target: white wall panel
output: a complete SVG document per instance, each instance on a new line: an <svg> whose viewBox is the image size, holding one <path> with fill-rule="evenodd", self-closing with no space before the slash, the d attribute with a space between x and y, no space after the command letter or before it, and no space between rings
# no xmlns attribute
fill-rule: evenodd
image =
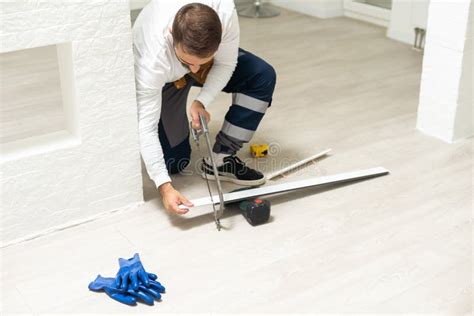
<svg viewBox="0 0 474 316"><path fill-rule="evenodd" d="M142 180L138 141L132 43L129 5L128 1L105 1L97 0L65 1L1 1L0 53L51 45L58 45L60 73L68 127L55 135L44 135L37 138L33 137L14 143L2 144L1 176L2 194L1 227L1 240L3 244L29 237L90 218L112 210L142 202Z"/></svg>

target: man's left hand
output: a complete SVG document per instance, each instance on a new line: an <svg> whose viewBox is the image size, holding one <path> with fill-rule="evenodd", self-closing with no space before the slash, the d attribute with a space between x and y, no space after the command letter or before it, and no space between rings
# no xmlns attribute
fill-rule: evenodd
<svg viewBox="0 0 474 316"><path fill-rule="evenodd" d="M192 104L190 109L190 113L192 120L192 127L195 129L201 129L201 125L200 121L199 116L202 115L206 118L206 123L209 123L211 116L210 118L210 113L206 111L205 107L203 105L200 101L194 100Z"/></svg>

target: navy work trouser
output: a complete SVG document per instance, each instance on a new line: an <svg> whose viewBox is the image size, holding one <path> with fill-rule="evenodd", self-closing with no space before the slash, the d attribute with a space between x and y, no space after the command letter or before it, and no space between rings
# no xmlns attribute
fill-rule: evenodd
<svg viewBox="0 0 474 316"><path fill-rule="evenodd" d="M225 116L222 128L217 135L213 150L216 153L234 154L242 147L244 143L249 142L252 137L271 102L276 82L276 73L272 66L260 58L242 49L239 49L238 62L234 73L223 91L227 93L232 93L232 104ZM192 86L200 86L191 76L186 76L187 82L185 87L177 89L173 83L166 84L162 93L162 110L159 125L159 137L168 171L173 174L181 171L190 163L191 147L189 141L189 123L186 112L186 102L189 91Z"/></svg>

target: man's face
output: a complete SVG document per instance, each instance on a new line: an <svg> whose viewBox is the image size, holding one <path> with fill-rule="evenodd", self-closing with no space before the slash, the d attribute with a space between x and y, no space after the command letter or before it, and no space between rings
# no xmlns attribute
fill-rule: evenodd
<svg viewBox="0 0 474 316"><path fill-rule="evenodd" d="M202 65L207 63L211 61L213 59L213 55L209 56L210 57L203 58L187 54L187 53L183 51L180 45L176 45L175 48L175 53L179 61L184 65L189 68L192 73L197 73Z"/></svg>

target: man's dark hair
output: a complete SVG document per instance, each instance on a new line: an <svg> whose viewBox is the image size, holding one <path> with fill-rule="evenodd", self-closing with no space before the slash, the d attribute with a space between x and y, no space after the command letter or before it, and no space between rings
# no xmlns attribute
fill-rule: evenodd
<svg viewBox="0 0 474 316"><path fill-rule="evenodd" d="M174 19L172 27L172 33L174 45L180 45L185 53L202 58L208 57L216 52L221 41L222 31L222 26L218 15L212 8L206 5L198 3L192 3L184 6L178 11Z"/></svg>

